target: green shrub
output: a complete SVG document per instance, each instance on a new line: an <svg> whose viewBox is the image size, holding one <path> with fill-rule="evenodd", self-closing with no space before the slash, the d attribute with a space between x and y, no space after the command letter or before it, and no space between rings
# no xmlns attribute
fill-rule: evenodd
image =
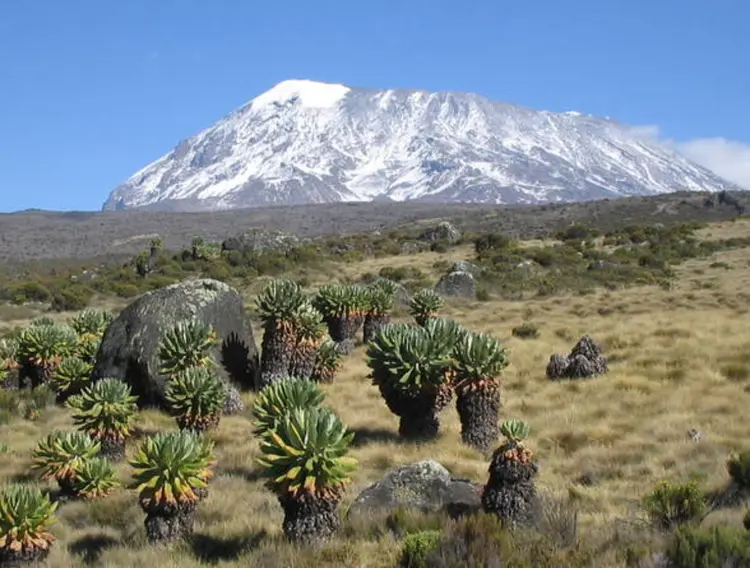
<svg viewBox="0 0 750 568"><path fill-rule="evenodd" d="M519 338L524 339L530 339L539 337L539 333L538 326L530 322L526 322L522 324L513 328L512 331L512 335Z"/></svg>
<svg viewBox="0 0 750 568"><path fill-rule="evenodd" d="M82 310L88 306L93 295L93 291L89 288L81 285L73 285L57 290L53 295L51 301L51 308L56 311L71 311Z"/></svg>
<svg viewBox="0 0 750 568"><path fill-rule="evenodd" d="M732 454L727 463L728 472L734 483L740 488L744 490L750 489L750 451L744 451L744 452Z"/></svg>
<svg viewBox="0 0 750 568"><path fill-rule="evenodd" d="M666 555L670 563L670 568L717 568L721 567L738 568L750 566L750 533L735 527L723 526L718 526L710 528L686 526L678 529L672 538Z"/></svg>
<svg viewBox="0 0 750 568"><path fill-rule="evenodd" d="M707 511L706 494L699 488L695 482L690 482L682 484L673 484L663 480L649 495L644 498L644 506L649 517L656 526L665 530L669 530L678 525L699 522Z"/></svg>
<svg viewBox="0 0 750 568"><path fill-rule="evenodd" d="M404 568L429 568L426 562L428 554L434 550L440 541L441 533L436 530L428 530L415 533L409 534L404 538L402 554L400 562L400 566Z"/></svg>
<svg viewBox="0 0 750 568"><path fill-rule="evenodd" d="M580 241L594 238L600 234L597 229L588 227L581 223L576 223L559 232L555 236L556 238L563 241L572 240Z"/></svg>
<svg viewBox="0 0 750 568"><path fill-rule="evenodd" d="M445 521L445 516L433 513L426 513L408 508L398 507L387 516L385 520L385 525L392 533L399 537L413 533L426 532L440 529Z"/></svg>
<svg viewBox="0 0 750 568"><path fill-rule="evenodd" d="M745 514L743 518L743 525L746 530L750 531L750 509L748 509Z"/></svg>
<svg viewBox="0 0 750 568"><path fill-rule="evenodd" d="M446 524L442 537L435 547L427 555L424 565L433 568L469 568L503 566L518 568L556 568L560 567L573 568L597 565L589 550L578 546L566 547L534 530L520 527L513 529L504 527L499 519L493 515L481 513L462 517L457 521L451 521Z"/></svg>
<svg viewBox="0 0 750 568"><path fill-rule="evenodd" d="M132 298L141 294L142 292L138 286L132 283L124 282L112 282L110 285L110 289L112 293L119 297L124 298Z"/></svg>
<svg viewBox="0 0 750 568"><path fill-rule="evenodd" d="M474 247L476 255L481 255L486 252L491 251L497 251L506 250L512 248L515 243L509 236L499 233L490 233L479 237L474 240Z"/></svg>
<svg viewBox="0 0 750 568"><path fill-rule="evenodd" d="M27 302L45 302L49 301L51 294L49 288L40 282L33 280L28 281L13 285L4 290L0 296L3 299L9 300L17 304L21 304Z"/></svg>
<svg viewBox="0 0 750 568"><path fill-rule="evenodd" d="M480 302L488 302L491 298L490 294L486 287L482 286L477 288L476 293L476 300Z"/></svg>
<svg viewBox="0 0 750 568"><path fill-rule="evenodd" d="M226 265L216 264L211 264L203 273L204 277L220 281L225 282L231 279L232 275L229 269Z"/></svg>
<svg viewBox="0 0 750 568"><path fill-rule="evenodd" d="M440 253L440 254L448 252L450 245L449 241L440 240L433 242L430 246L430 250L434 252Z"/></svg>

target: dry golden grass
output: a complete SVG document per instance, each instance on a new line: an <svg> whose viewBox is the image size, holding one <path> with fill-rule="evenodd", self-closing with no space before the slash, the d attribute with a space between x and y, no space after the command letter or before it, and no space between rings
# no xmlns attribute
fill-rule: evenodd
<svg viewBox="0 0 750 568"><path fill-rule="evenodd" d="M747 433L745 414L750 405L750 333L747 326L747 286L750 282L750 250L745 248L683 265L673 290L650 287L519 302L452 303L444 313L474 330L490 332L506 340L511 363L504 375L502 416L527 419L533 430L529 444L536 450L541 467L538 481L540 488L572 497L581 509L580 530L582 539L602 537L618 519L639 515L639 501L661 479L682 480L697 476L710 489L728 484L725 463L728 451L745 448ZM394 566L399 553L399 542L374 530L358 532L346 527L339 540L321 551L305 554L282 542L280 507L258 478L257 446L246 411L245 416L225 417L211 437L217 442L218 466L208 499L200 505L195 539L166 550L146 544L142 516L132 492L124 490L101 502L64 504L53 532L59 537L49 564L61 568L85 565L86 554L93 564L114 568L147 565L193 567L209 561L224 566ZM402 443L397 436L397 422L367 378L362 346L349 357L335 384L323 386L329 404L358 435L352 452L361 464L342 511L363 488L394 466L430 458L439 461L455 474L484 483L488 460L460 443L460 425L454 408L443 411L440 439L425 445ZM10 447L11 454L0 462L0 479L29 479L30 454L38 439L53 429L72 427L67 411L50 407L36 422L18 421L0 428L0 440ZM582 334L589 334L602 343L610 362L610 374L592 381L549 382L544 371L551 352L567 353ZM412 257L363 262L356 268L360 273L403 262L427 268L444 255L426 253ZM155 411L145 411L138 425L146 432L175 427L171 419ZM510 329L526 321L539 325L540 337L524 340L512 337ZM750 224L740 222L712 227L712 234L750 235ZM595 477L598 483L588 488L574 483L584 472ZM692 442L686 433L692 427L705 433L704 441ZM600 557L598 566L617 566L614 553ZM715 519L736 518L740 511L713 513ZM128 479L128 466L120 466L122 479Z"/></svg>

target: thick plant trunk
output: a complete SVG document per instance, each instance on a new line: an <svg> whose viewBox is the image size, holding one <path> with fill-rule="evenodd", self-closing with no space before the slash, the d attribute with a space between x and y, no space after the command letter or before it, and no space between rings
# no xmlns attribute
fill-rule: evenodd
<svg viewBox="0 0 750 568"><path fill-rule="evenodd" d="M311 375L311 379L315 382L326 383L331 383L334 381L336 373L336 369L326 366L316 365Z"/></svg>
<svg viewBox="0 0 750 568"><path fill-rule="evenodd" d="M262 342L262 346L260 367L260 389L288 375L288 373L293 351L290 347L294 344L288 333L281 327L274 323L270 323L265 326Z"/></svg>
<svg viewBox="0 0 750 568"><path fill-rule="evenodd" d="M49 548L44 549L36 547L26 548L18 551L10 550L7 546L0 548L0 568L19 568L38 565L43 563L49 554Z"/></svg>
<svg viewBox="0 0 750 568"><path fill-rule="evenodd" d="M363 342L366 343L372 340L378 331L384 326L390 323L391 318L390 314L374 314L368 313L365 317L363 327Z"/></svg>
<svg viewBox="0 0 750 568"><path fill-rule="evenodd" d="M177 426L182 430L189 430L198 433L202 433L217 426L220 421L220 415L217 414L198 420L193 419L189 417L180 416L176 417Z"/></svg>
<svg viewBox="0 0 750 568"><path fill-rule="evenodd" d="M534 478L538 472L538 466L532 461L521 463L510 455L519 447L515 442L507 441L495 450L489 468L489 477L481 498L484 511L496 515L505 522L512 525L533 523L539 513L539 504L534 483Z"/></svg>
<svg viewBox="0 0 750 568"><path fill-rule="evenodd" d="M439 424L437 400L441 395L439 391L423 393L417 396L408 396L396 390L381 386L380 391L389 409L400 418L399 433L403 438L414 441L426 441L436 438L439 432Z"/></svg>
<svg viewBox="0 0 750 568"><path fill-rule="evenodd" d="M484 453L490 452L497 443L499 435L498 419L501 405L500 392L497 387L490 387L464 391L458 394L456 406L461 422L461 436L464 443Z"/></svg>
<svg viewBox="0 0 750 568"><path fill-rule="evenodd" d="M404 415L400 417L399 430L399 435L406 439L413 441L428 441L436 438L439 431L439 419L436 413L429 411Z"/></svg>
<svg viewBox="0 0 750 568"><path fill-rule="evenodd" d="M354 342L358 333L364 322L364 315L352 316L341 315L343 316L332 316L325 319L331 339L337 343L343 343L348 340Z"/></svg>
<svg viewBox="0 0 750 568"><path fill-rule="evenodd" d="M301 495L296 499L289 497L279 499L284 511L283 530L288 539L298 544L307 545L321 544L329 541L339 528L340 522L336 509L341 497L325 499L310 495Z"/></svg>
<svg viewBox="0 0 750 568"><path fill-rule="evenodd" d="M485 512L495 514L502 520L512 525L521 525L533 523L536 518L538 510L538 501L533 480L511 484L487 485L482 495L482 506Z"/></svg>
<svg viewBox="0 0 750 568"><path fill-rule="evenodd" d="M100 455L112 462L118 462L123 460L125 456L125 440L122 440L110 438L104 438L99 440L101 445Z"/></svg>
<svg viewBox="0 0 750 568"><path fill-rule="evenodd" d="M79 498L74 488L74 478L65 478L63 479L58 479L58 485L60 489L58 496L58 500L63 502L73 500Z"/></svg>
<svg viewBox="0 0 750 568"><path fill-rule="evenodd" d="M39 365L26 362L22 365L19 371L21 378L26 380L32 389L48 382L54 373L56 365L52 363Z"/></svg>
<svg viewBox="0 0 750 568"><path fill-rule="evenodd" d="M144 506L146 517L144 524L149 542L170 542L178 540L190 535L193 531L198 502L206 497L208 493L207 489L195 490L199 501L191 502L184 502L173 505Z"/></svg>
<svg viewBox="0 0 750 568"><path fill-rule="evenodd" d="M301 378L310 379L314 370L317 351L317 344L309 342L301 342L297 344L290 366L289 374Z"/></svg>

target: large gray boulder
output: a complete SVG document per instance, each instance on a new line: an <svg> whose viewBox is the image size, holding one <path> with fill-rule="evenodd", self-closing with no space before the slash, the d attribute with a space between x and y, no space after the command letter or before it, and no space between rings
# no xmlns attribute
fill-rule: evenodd
<svg viewBox="0 0 750 568"><path fill-rule="evenodd" d="M278 231L259 229L252 229L244 233L232 236L224 240L221 245L222 250L227 251L239 251L245 253L259 252L270 250L284 252L301 245L304 242L296 236Z"/></svg>
<svg viewBox="0 0 750 568"><path fill-rule="evenodd" d="M213 327L219 340L212 355L219 366L219 374L225 380L242 388L252 388L258 367L258 354L251 327L243 306L242 298L236 290L224 283L209 279L197 279L180 282L142 295L124 309L105 331L92 374L92 381L112 377L128 382L141 405L162 405L166 377L159 373L158 345L165 331L177 323L195 318Z"/></svg>
<svg viewBox="0 0 750 568"><path fill-rule="evenodd" d="M443 275L435 287L435 292L441 296L453 297L472 298L476 298L476 281L472 273L464 271L454 271Z"/></svg>
<svg viewBox="0 0 750 568"><path fill-rule="evenodd" d="M358 495L349 510L349 515L370 515L376 513L391 513L399 509L413 510L427 513L443 511L454 517L466 513L481 510L481 488L468 480L453 477L445 467L433 460L426 460L414 464L399 467L387 473L384 478L368 487Z"/></svg>
<svg viewBox="0 0 750 568"><path fill-rule="evenodd" d="M447 221L442 221L437 226L427 229L421 234L420 239L431 242L442 241L446 241L451 244L457 243L461 238L461 233L455 225Z"/></svg>

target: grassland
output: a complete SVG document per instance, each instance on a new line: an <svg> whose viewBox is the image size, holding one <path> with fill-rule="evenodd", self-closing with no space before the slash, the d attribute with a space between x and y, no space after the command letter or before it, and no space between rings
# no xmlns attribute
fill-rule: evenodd
<svg viewBox="0 0 750 568"><path fill-rule="evenodd" d="M661 480L682 481L695 478L708 489L721 489L729 483L725 462L729 451L747 449L747 410L750 406L750 333L747 328L750 294L750 248L739 248L688 261L678 267L672 287L642 286L616 290L595 289L582 295L571 292L522 300L451 301L443 313L474 330L489 332L507 342L511 363L503 376L503 417L521 417L532 425L530 442L540 461L539 489L571 500L579 509L579 538L583 546L598 550L595 567L623 566L622 549L638 538L634 529L642 515L639 500ZM48 563L57 568L91 565L120 568L151 564L162 567L227 566L270 566L394 567L402 545L382 527L382 519L343 527L340 538L322 550L302 551L285 544L281 530L282 510L259 478L257 443L246 415L225 418L211 436L218 445L218 475L212 483L208 499L200 505L194 540L166 550L147 545L143 528L143 515L132 492L121 490L103 502L65 504L53 529L58 539ZM442 412L442 436L433 443L418 445L399 441L396 420L368 380L361 346L347 360L334 385L324 385L328 403L357 435L353 454L361 463L342 509L365 487L394 466L434 458L456 475L485 483L488 460L460 444L460 424L452 406ZM35 480L29 471L31 452L39 438L54 429L72 427L68 412L51 405L34 421L16 419L0 427L0 441L9 447L0 461L0 480ZM591 381L551 382L545 378L545 366L551 352L567 353L582 334L589 334L602 344L611 366L608 375ZM444 254L429 252L345 264L334 273L345 282L388 266L415 266L434 279L440 275L435 263L473 258L471 247L457 247ZM750 237L750 220L714 224L700 232L702 239ZM0 326L23 325L39 313L29 306L0 307ZM139 424L141 435L175 427L173 420L155 411L143 411ZM744 507L717 509L705 523L740 523ZM537 325L541 334L533 340L513 337L510 330L526 321ZM311 272L308 284L310 289L336 278ZM255 280L245 288L249 305L261 282ZM118 308L123 302L97 297L97 305ZM698 443L687 436L692 427L705 434ZM576 482L584 473L596 482L588 486ZM128 466L120 466L121 479L128 479ZM246 393L245 404L251 404L253 394Z"/></svg>

